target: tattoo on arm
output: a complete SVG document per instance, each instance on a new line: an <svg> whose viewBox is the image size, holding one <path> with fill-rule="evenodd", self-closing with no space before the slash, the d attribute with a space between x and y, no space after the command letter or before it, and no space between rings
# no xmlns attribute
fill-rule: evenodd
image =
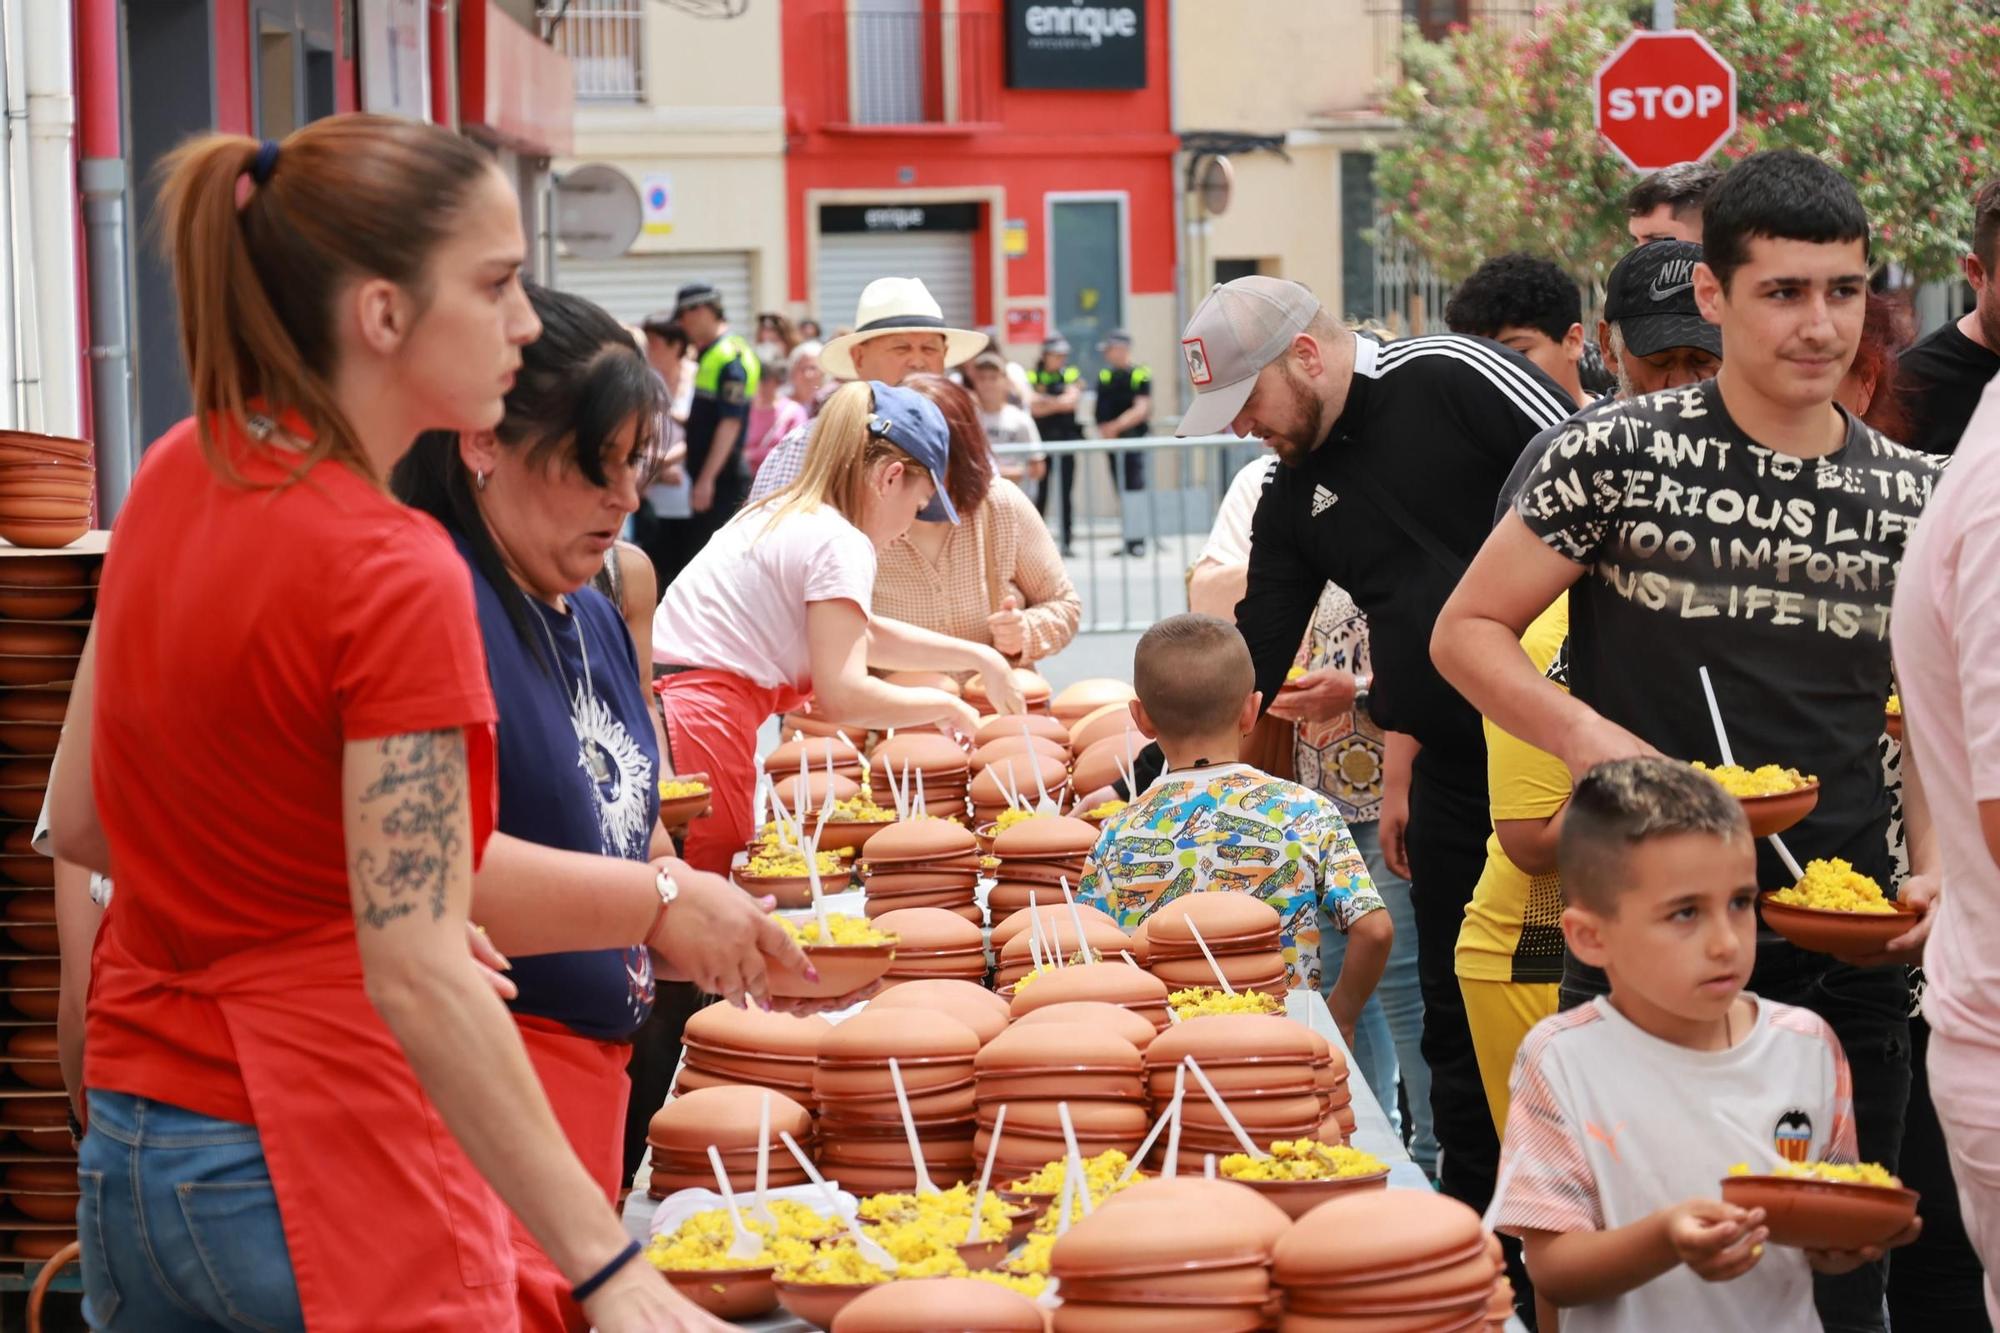
<svg viewBox="0 0 2000 1333"><path fill-rule="evenodd" d="M383 847L360 849L353 858L353 872L364 900L356 919L376 930L415 912L427 898L432 921L442 918L447 904L449 871L462 842L459 823L465 809L465 753L462 732L456 728L384 738L378 745L380 771L359 797L359 821L380 833Z"/></svg>

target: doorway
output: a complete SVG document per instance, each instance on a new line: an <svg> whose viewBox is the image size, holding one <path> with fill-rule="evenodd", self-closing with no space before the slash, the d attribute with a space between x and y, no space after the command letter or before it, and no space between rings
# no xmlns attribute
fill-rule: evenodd
<svg viewBox="0 0 2000 1333"><path fill-rule="evenodd" d="M1125 196L1109 195L1050 199L1051 304L1055 327L1072 344L1071 361L1092 380L1103 363L1097 346L1107 333L1124 325L1126 270L1125 253Z"/></svg>

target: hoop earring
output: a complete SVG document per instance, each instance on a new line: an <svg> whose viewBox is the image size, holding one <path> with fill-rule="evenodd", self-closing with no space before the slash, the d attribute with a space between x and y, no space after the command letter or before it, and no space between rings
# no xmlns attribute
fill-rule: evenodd
<svg viewBox="0 0 2000 1333"><path fill-rule="evenodd" d="M477 489L483 492L486 488L488 477L484 471L475 471L475 484Z"/></svg>

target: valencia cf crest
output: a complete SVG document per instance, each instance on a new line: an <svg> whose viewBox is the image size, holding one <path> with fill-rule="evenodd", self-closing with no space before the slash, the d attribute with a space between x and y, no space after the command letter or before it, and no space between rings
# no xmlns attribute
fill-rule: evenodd
<svg viewBox="0 0 2000 1333"><path fill-rule="evenodd" d="M1808 1161L1813 1133L1812 1121L1804 1110L1793 1108L1781 1115L1774 1128L1774 1146L1782 1159L1790 1163L1803 1164Z"/></svg>

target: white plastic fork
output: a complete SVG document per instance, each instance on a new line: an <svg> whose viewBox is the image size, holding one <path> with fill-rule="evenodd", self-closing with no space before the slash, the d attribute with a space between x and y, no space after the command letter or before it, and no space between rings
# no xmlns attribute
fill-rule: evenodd
<svg viewBox="0 0 2000 1333"><path fill-rule="evenodd" d="M1118 1182L1121 1186L1136 1173L1162 1133L1179 1114L1184 1092L1185 1068L1177 1065L1174 1094L1168 1106L1162 1112L1118 1178Z"/></svg>
<svg viewBox="0 0 2000 1333"><path fill-rule="evenodd" d="M1248 1135L1241 1123L1192 1055L1183 1056L1185 1067L1192 1072L1246 1154L1255 1159L1267 1159L1271 1155L1258 1146Z"/></svg>
<svg viewBox="0 0 2000 1333"><path fill-rule="evenodd" d="M1722 761L1725 766L1734 766L1735 760L1708 669L1705 665L1699 668L1699 674ZM1772 834L1767 838L1795 880L1803 880L1805 872L1778 834Z"/></svg>
<svg viewBox="0 0 2000 1333"><path fill-rule="evenodd" d="M1218 983L1226 995L1234 996L1236 992L1218 963L1194 919L1194 913L1187 913L1184 920L1212 971Z"/></svg>
<svg viewBox="0 0 2000 1333"><path fill-rule="evenodd" d="M1059 1117L1065 1140L1068 1159L1074 1166L1080 1182L1079 1186L1082 1215L1088 1217L1093 1210L1090 1197L1086 1166L1080 1150L1067 1100L1058 1102Z"/></svg>
<svg viewBox="0 0 2000 1333"><path fill-rule="evenodd" d="M1077 939L1077 955L1086 963L1093 961L1094 955L1086 943L1084 927L1079 908L1068 882L1066 875L1061 875L1059 881Z"/></svg>
<svg viewBox="0 0 2000 1333"><path fill-rule="evenodd" d="M779 1220L769 1205L768 1192L768 1176L770 1145L771 1093L769 1089L764 1089L760 1104L758 1147L752 1216L774 1230L780 1225Z"/></svg>
<svg viewBox="0 0 2000 1333"><path fill-rule="evenodd" d="M896 1273L897 1264L893 1256L883 1247L860 1230L854 1219L845 1215L839 1208L835 1189L825 1178L788 1132L781 1131L780 1138L811 1181L822 1193L830 1215L843 1223L861 1258L890 1274Z"/></svg>
<svg viewBox="0 0 2000 1333"><path fill-rule="evenodd" d="M896 1057L889 1057L889 1067L914 1170L917 1195L933 1195L941 1193L928 1175L905 1086Z"/></svg>
<svg viewBox="0 0 2000 1333"><path fill-rule="evenodd" d="M1039 756L1034 748L1032 735L1025 714L1020 720L1021 732L1026 743L1026 757L1033 763L1039 799L1035 807L1035 813L1043 815L1060 813L1060 809L1049 793L1042 775L1042 767Z"/></svg>
<svg viewBox="0 0 2000 1333"><path fill-rule="evenodd" d="M734 1236L728 1252L731 1258L747 1260L756 1258L764 1249L764 1242L744 1227L738 1212L736 1198L717 1148L711 1143L706 1150L720 1190L723 1196Z"/></svg>
<svg viewBox="0 0 2000 1333"><path fill-rule="evenodd" d="M971 1217L963 1244L973 1244L983 1239L982 1226L983 1206L1004 1127L1008 1104L1003 1102L999 1107L991 1133L988 1150L973 1203Z"/></svg>

